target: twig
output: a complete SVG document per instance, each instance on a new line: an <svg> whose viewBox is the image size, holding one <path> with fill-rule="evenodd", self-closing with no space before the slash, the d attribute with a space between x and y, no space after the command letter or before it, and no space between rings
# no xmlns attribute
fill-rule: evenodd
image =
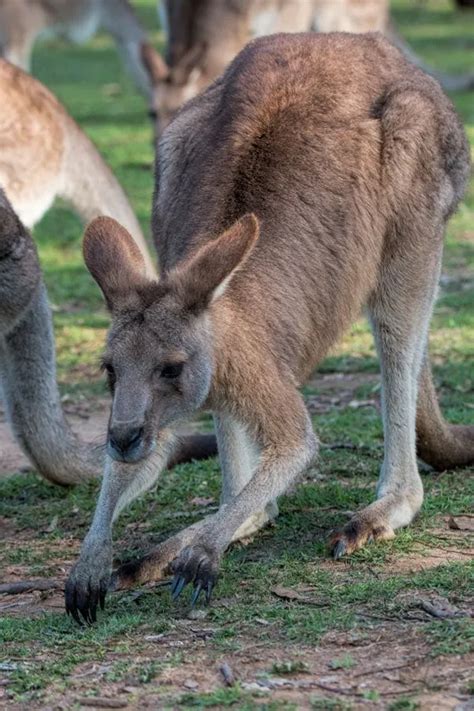
<svg viewBox="0 0 474 711"><path fill-rule="evenodd" d="M63 588L63 584L57 580L44 578L46 579L40 579L28 581L20 581L11 583L0 584L0 594L20 594L35 591L44 591Z"/></svg>
<svg viewBox="0 0 474 711"><path fill-rule="evenodd" d="M79 705L92 707L105 708L124 708L128 706L128 702L124 700L115 699L111 699L104 697L77 697L75 700Z"/></svg>
<svg viewBox="0 0 474 711"><path fill-rule="evenodd" d="M451 619L456 618L467 617L472 616L468 612L460 610L453 611L449 610L444 610L441 608L439 608L429 602L425 600L421 600L420 607L426 612L432 616L438 619Z"/></svg>
<svg viewBox="0 0 474 711"><path fill-rule="evenodd" d="M315 686L329 692L343 695L352 696L361 696L362 694L358 692L346 689L342 689L330 686L322 682L315 681L311 680L310 685Z"/></svg>
<svg viewBox="0 0 474 711"><path fill-rule="evenodd" d="M365 676L374 674L383 673L396 670L410 666L414 663L420 661L425 658L424 656L422 657L417 657L412 659L405 663L394 666L389 667L385 667L369 670L371 671L365 671L353 674L353 678Z"/></svg>

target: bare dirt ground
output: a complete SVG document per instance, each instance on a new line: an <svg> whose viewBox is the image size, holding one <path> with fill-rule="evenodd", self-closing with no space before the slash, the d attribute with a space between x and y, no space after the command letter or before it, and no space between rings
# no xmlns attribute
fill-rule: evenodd
<svg viewBox="0 0 474 711"><path fill-rule="evenodd" d="M413 597L412 611L403 618L374 619L372 624L368 613L363 634L348 632L328 632L317 647L300 644L293 649L287 645L269 644L273 631L256 622L253 633L242 639L238 652L226 653L213 649L214 627L204 618L178 620L170 633L145 635L139 654L133 656L133 665L147 666L155 660L166 661L179 654L179 664L165 667L159 678L159 694L154 684L146 686L125 678L115 682L110 679L114 666L130 658L129 653L109 655L106 661L79 664L70 678L67 691L52 693L46 704L32 704L27 707L58 710L84 707L141 709L188 708L185 702L175 703L178 696L212 693L225 686L224 664L241 690L257 695L259 705L248 707L237 703L236 708L279 708L266 704L280 702L283 708L310 709L318 708L387 709L398 700L416 696L418 706L400 706L425 711L467 711L474 706L465 689L472 678L474 653L432 659L430 646L423 637L422 629L430 617L420 606L420 601ZM62 609L62 592L24 595L21 600L12 602L18 615L32 614ZM432 596L429 602L437 609L442 609L447 601ZM8 704L11 709L25 709L23 704ZM91 688L99 694L98 700L89 696ZM218 600L216 606L228 605L227 600ZM229 705L216 703L213 708L223 708ZM295 668L287 667L289 655ZM334 659L342 660L339 669ZM0 681L0 706L2 690Z"/></svg>

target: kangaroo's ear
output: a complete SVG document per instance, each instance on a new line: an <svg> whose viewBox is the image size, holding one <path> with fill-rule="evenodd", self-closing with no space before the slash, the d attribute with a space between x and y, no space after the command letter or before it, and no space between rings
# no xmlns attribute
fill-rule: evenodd
<svg viewBox="0 0 474 711"><path fill-rule="evenodd" d="M85 231L83 243L83 253L86 266L104 294L108 307L112 310L127 300L136 293L138 288L146 286L151 281L146 275L146 266L142 253L130 234L122 225L112 218L101 216L91 221Z"/></svg>
<svg viewBox="0 0 474 711"><path fill-rule="evenodd" d="M142 61L149 76L152 86L154 86L167 79L170 73L170 69L163 58L147 41L141 44L141 55Z"/></svg>
<svg viewBox="0 0 474 711"><path fill-rule="evenodd" d="M207 243L169 274L168 278L173 287L178 291L186 306L191 309L198 310L205 308L213 301L223 294L235 273L241 268L254 246L259 236L259 224L255 214L247 214L234 223L229 229L216 238Z"/></svg>

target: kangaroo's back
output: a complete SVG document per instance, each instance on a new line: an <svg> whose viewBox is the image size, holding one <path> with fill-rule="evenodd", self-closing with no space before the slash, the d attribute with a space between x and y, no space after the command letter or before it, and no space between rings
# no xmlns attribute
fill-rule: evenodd
<svg viewBox="0 0 474 711"><path fill-rule="evenodd" d="M436 126L447 162L446 168L452 172L458 153L466 153L465 139L457 116L436 82L407 62L401 53L380 35L315 34L283 35L260 38L246 46L225 72L206 92L186 105L165 133L158 147L156 172L157 246L163 266L168 269L195 240L196 233L214 232L243 212L253 210L267 221L277 212L279 222L285 213L292 211L292 200L282 198L301 196L307 187L313 194L312 205L325 203L320 191L328 181L333 193L343 187L346 200L348 183L353 184L354 170L366 171L374 190L381 181L381 172L397 156L381 151L387 140L395 140L402 129L413 131L415 117L420 127L429 122ZM265 250L270 238L273 243L283 231L266 229L259 241L258 251ZM396 115L386 116L388 105L396 95L405 97L405 111L402 106ZM428 109L428 116L415 115L417 109ZM456 192L461 192L466 178L464 173ZM421 141L418 135L411 150L416 151ZM180 218L184 209L187 217L186 222ZM290 241L285 235L282 240L287 246Z"/></svg>
<svg viewBox="0 0 474 711"><path fill-rule="evenodd" d="M249 211L261 219L261 236L250 258L229 287L229 299L233 295L241 306L253 313L255 303L269 303L264 317L280 351L290 340L305 359L307 350L324 355L305 341L309 333L327 333L324 349L334 341L367 299L377 281L381 257L396 221L404 219L407 208L439 211L439 220L445 219L460 198L467 173L466 142L457 117L436 82L408 63L398 50L379 35L352 36L343 34L321 35L304 34L266 37L249 44L237 57L220 80L181 111L165 133L158 149L155 239L162 266L166 271L190 251ZM442 192L445 198L432 205L428 196ZM301 318L293 330L291 325L296 307Z"/></svg>

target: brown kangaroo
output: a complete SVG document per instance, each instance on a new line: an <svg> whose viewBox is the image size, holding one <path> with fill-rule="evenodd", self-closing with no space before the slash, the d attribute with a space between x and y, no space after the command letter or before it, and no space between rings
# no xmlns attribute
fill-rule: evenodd
<svg viewBox="0 0 474 711"><path fill-rule="evenodd" d="M67 201L85 222L101 214L107 214L124 223L135 239L143 254L150 274L156 273L143 235L137 219L123 190L93 144L50 91L36 79L4 60L0 59L0 104L2 108L0 115L0 184L23 223L28 227L34 226L59 196Z"/></svg>
<svg viewBox="0 0 474 711"><path fill-rule="evenodd" d="M155 85L154 106L157 119L156 128L159 134L183 103L196 95L218 77L236 54L254 37L281 32L299 32L308 31L329 32L340 31L358 33L381 31L402 50L412 62L437 78L446 90L474 89L474 75L451 75L437 71L423 63L398 33L390 16L389 0L163 0L159 7L163 26L167 33L166 62L148 46L143 46L143 58Z"/></svg>
<svg viewBox="0 0 474 711"><path fill-rule="evenodd" d="M375 502L360 511L330 541L336 559L376 540L391 538L397 528L408 525L423 504L423 489L416 462L416 424L424 460L448 467L474 462L474 428L452 428L442 420L433 389L427 353L428 328L440 270L445 225L462 196L469 173L468 146L460 121L437 82L409 63L381 34L336 34L274 35L251 42L207 91L186 105L164 133L157 149L153 229L163 274L160 282L148 279L139 251L123 227L108 218L98 218L87 228L83 247L86 264L102 290L113 317L104 360L113 394L108 436L108 457L94 520L66 586L66 608L78 620L92 621L110 583L112 556L112 522L127 503L155 482L173 450L175 422L204 407L214 412L223 479L221 506L217 513L180 532L139 561L117 569L111 586L123 587L174 572L173 595L177 596L188 582L194 585L193 604L203 589L209 600L223 553L232 541L254 532L277 513L276 501L315 458L319 446L298 389L365 305L369 313L381 362L385 453Z"/></svg>

